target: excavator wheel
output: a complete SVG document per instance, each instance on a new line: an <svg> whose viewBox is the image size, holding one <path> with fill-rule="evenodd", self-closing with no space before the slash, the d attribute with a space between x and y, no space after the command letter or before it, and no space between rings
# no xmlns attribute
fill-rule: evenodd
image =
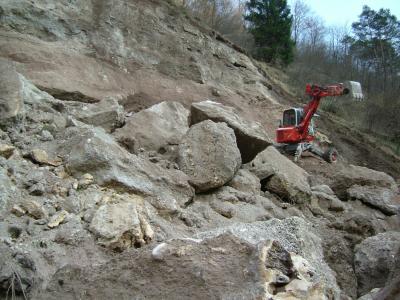
<svg viewBox="0 0 400 300"><path fill-rule="evenodd" d="M323 156L322 156L324 160L330 163L336 163L338 158L338 153L336 149L334 148L329 148L324 152Z"/></svg>

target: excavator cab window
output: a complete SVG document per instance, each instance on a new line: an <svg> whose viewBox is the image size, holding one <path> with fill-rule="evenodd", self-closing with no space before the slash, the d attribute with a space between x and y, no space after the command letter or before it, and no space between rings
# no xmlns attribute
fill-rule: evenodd
<svg viewBox="0 0 400 300"><path fill-rule="evenodd" d="M292 126L296 126L296 113L295 109L287 109L289 110L285 110L283 114L283 127Z"/></svg>

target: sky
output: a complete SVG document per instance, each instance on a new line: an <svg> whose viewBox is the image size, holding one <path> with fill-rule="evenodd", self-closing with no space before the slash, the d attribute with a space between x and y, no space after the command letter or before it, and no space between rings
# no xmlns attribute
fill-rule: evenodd
<svg viewBox="0 0 400 300"><path fill-rule="evenodd" d="M357 21L364 5L367 5L373 9L378 10L381 8L387 8L400 20L400 0L303 0L311 9L315 14L320 16L327 26L332 26L330 25L343 26L351 26L351 23ZM296 1L294 0L288 0L288 4L291 5Z"/></svg>

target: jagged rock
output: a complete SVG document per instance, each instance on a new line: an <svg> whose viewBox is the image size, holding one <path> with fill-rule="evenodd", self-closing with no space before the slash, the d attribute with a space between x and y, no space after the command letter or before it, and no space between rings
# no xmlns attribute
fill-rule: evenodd
<svg viewBox="0 0 400 300"><path fill-rule="evenodd" d="M189 111L181 104L177 102L162 102L144 110L140 111L127 119L124 127L116 130L115 135L116 139L130 150L130 152L137 153L140 147L147 151L153 150L162 154L167 151L169 145L178 145L189 128Z"/></svg>
<svg viewBox="0 0 400 300"><path fill-rule="evenodd" d="M394 204L393 200L396 196L393 190L386 188L371 186L366 186L354 185L347 190L348 196L353 199L357 199L360 200L367 205L378 209L387 215L394 215L399 213L400 206Z"/></svg>
<svg viewBox="0 0 400 300"><path fill-rule="evenodd" d="M371 289L383 287L386 283L395 263L396 256L400 250L400 232L385 232L366 239L360 244L355 247L355 256L354 260L355 272L357 276L358 290L359 295L363 295L369 292Z"/></svg>
<svg viewBox="0 0 400 300"><path fill-rule="evenodd" d="M260 179L252 173L245 169L240 169L235 175L232 180L227 183L227 185L239 191L255 194L255 195L259 195L261 191L261 188Z"/></svg>
<svg viewBox="0 0 400 300"><path fill-rule="evenodd" d="M195 188L197 192L202 192L222 186L226 183L231 180L241 165L241 158L233 130L224 123L215 123L209 120L206 120L191 127L179 146L178 160L179 168L190 177L190 182Z"/></svg>
<svg viewBox="0 0 400 300"><path fill-rule="evenodd" d="M14 63L0 58L0 123L6 122L24 113L23 112L24 106L22 92L22 84L20 76L16 71Z"/></svg>
<svg viewBox="0 0 400 300"><path fill-rule="evenodd" d="M108 132L112 132L116 128L120 127L124 123L125 115L123 108L116 99L110 97L106 97L97 103L92 103L84 104L79 102L65 103L67 112L78 120L85 123L90 125L99 126L103 128Z"/></svg>
<svg viewBox="0 0 400 300"><path fill-rule="evenodd" d="M54 228L60 225L65 220L69 213L63 210L62 210L51 217L47 225L50 228Z"/></svg>
<svg viewBox="0 0 400 300"><path fill-rule="evenodd" d="M78 183L78 187L84 189L82 188L86 188L93 183L94 183L94 177L90 174L86 173L82 175Z"/></svg>
<svg viewBox="0 0 400 300"><path fill-rule="evenodd" d="M52 133L47 130L42 130L40 137L40 140L44 141L47 142L45 141L50 141L54 140L54 138L52 134Z"/></svg>
<svg viewBox="0 0 400 300"><path fill-rule="evenodd" d="M36 278L36 267L35 263L28 253L22 253L17 250L17 251L8 246L4 242L0 242L0 265L2 266L0 269L0 297L4 299L13 295L14 298L24 297L24 293L27 294L31 291L32 286L38 281Z"/></svg>
<svg viewBox="0 0 400 300"><path fill-rule="evenodd" d="M97 237L99 243L116 251L122 251L131 247L139 248L140 247L152 239L153 232L150 226L140 214L137 209L137 203L130 200L129 202L109 203L100 206L94 215L90 225L90 229ZM137 197L139 202L144 200Z"/></svg>
<svg viewBox="0 0 400 300"><path fill-rule="evenodd" d="M258 177L264 185L262 187L278 195L287 201L298 203L303 203L311 197L311 189L308 183L308 175L306 171L299 167L287 158L281 154L272 145L255 157L254 160L243 166Z"/></svg>
<svg viewBox="0 0 400 300"><path fill-rule="evenodd" d="M46 151L41 149L33 149L30 154L31 159L36 163L41 164L49 165L54 166L59 166L62 164L62 160L58 158L54 159L50 159Z"/></svg>
<svg viewBox="0 0 400 300"><path fill-rule="evenodd" d="M13 205L10 212L18 217L22 217L21 216L25 215L26 212L27 211L20 206L18 205Z"/></svg>
<svg viewBox="0 0 400 300"><path fill-rule="evenodd" d="M258 123L247 121L240 118L232 107L225 106L219 103L208 100L201 102L193 103L191 107L191 125L201 122L208 119L217 122L224 122L234 130L238 147L241 153L243 163L246 163L254 159L257 154L273 143L261 125Z"/></svg>
<svg viewBox="0 0 400 300"><path fill-rule="evenodd" d="M318 203L320 207L326 210L329 210L337 212L343 211L345 210L345 206L343 202L339 200L331 189L326 185L320 185L318 186L314 186L310 189L312 189L312 194L314 197L318 199Z"/></svg>
<svg viewBox="0 0 400 300"><path fill-rule="evenodd" d="M194 193L193 188L189 185L187 176L179 170L165 170L150 162L129 153L115 142L112 137L100 128L83 128L73 127L67 133L67 138L60 151L65 151L67 156L66 161L66 166L73 175L78 177L89 172L94 178L97 184L135 192L148 197L152 204L161 210L165 210L171 212L176 211L180 205L183 205L192 199Z"/></svg>
<svg viewBox="0 0 400 300"><path fill-rule="evenodd" d="M12 155L15 149L15 147L11 145L4 144L0 144L0 156L2 156L6 158L7 159Z"/></svg>
<svg viewBox="0 0 400 300"><path fill-rule="evenodd" d="M336 174L334 175L333 182L331 185L332 188L340 199L346 200L348 195L347 193L347 189L354 185L365 186L374 186L388 188L397 191L397 187L396 183L393 178L389 175L385 173L369 169L365 167L357 166L353 165L349 165L344 168Z"/></svg>
<svg viewBox="0 0 400 300"><path fill-rule="evenodd" d="M328 297L339 297L340 291L337 285L334 273L325 262L320 238L315 235L308 224L302 219L296 217L292 217L281 220L274 219L264 222L256 222L249 224L242 223L216 229L195 235L196 238L205 239L210 239L228 233L251 244L256 245L261 241L268 240L276 240L287 251L291 253L291 258L297 270L308 279L300 283L306 284L306 292L315 282L319 287L319 291L324 295ZM299 270L301 265L303 265L303 270ZM292 281L294 286L297 283ZM292 287L296 290L299 291L296 287ZM300 294L295 293L300 298ZM319 297L324 298L319 293ZM303 295L304 299L309 299Z"/></svg>
<svg viewBox="0 0 400 300"><path fill-rule="evenodd" d="M189 239L179 239L169 240L159 244L152 249L136 253L126 252L123 258L117 257L104 264L91 268L79 269L75 266L68 266L56 273L47 288L44 299L57 298L67 290L87 294L90 290L90 295L98 299L108 297L111 283L113 287L112 296L118 298L129 298L136 297L150 299L157 299L160 295L161 290L165 299L212 299L216 298L231 299L294 299L298 297L304 299L323 299L332 297L331 291L325 285L322 279L316 277L307 260L297 255L288 252L278 241L268 240L253 244L230 233L226 233L205 240ZM128 280L114 280L123 273ZM139 271L144 269L148 272ZM297 285L291 284L296 281ZM62 285L58 284L62 280Z"/></svg>
<svg viewBox="0 0 400 300"><path fill-rule="evenodd" d="M389 274L388 279L384 287L380 289L376 293L373 300L386 299L399 299L400 297L400 247L398 251L394 256L394 263L392 267L392 271L390 275ZM365 300L369 300L368 298Z"/></svg>
<svg viewBox="0 0 400 300"><path fill-rule="evenodd" d="M368 293L356 299L359 300L369 300L386 299L384 298L377 298L378 294L378 292L382 289L378 288L374 288L376 289L373 289Z"/></svg>
<svg viewBox="0 0 400 300"><path fill-rule="evenodd" d="M32 217L36 219L43 219L47 218L48 214L46 210L44 209L43 205L36 201L32 199L24 199L20 204L21 208L26 211L27 214Z"/></svg>
<svg viewBox="0 0 400 300"><path fill-rule="evenodd" d="M323 236L324 259L336 273L336 279L343 293L351 298L348 300L357 298L357 279L354 270L354 256L352 243L341 235L337 230L330 230L326 231L320 228L319 233L322 238Z"/></svg>

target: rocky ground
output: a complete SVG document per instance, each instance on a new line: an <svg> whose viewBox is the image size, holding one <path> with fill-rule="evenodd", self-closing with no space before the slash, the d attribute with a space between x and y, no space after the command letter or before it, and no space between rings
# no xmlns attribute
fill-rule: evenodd
<svg viewBox="0 0 400 300"><path fill-rule="evenodd" d="M273 148L273 130L285 103L281 99L286 93L265 67L253 61L216 33L199 26L171 3L163 1L57 1L3 1L0 5L0 236L0 298L37 299L388 299L399 297L400 246L399 191L396 158L386 156L379 171L351 164L353 156L343 157L337 165L330 165L310 155L296 164ZM381 172L390 164L390 175Z"/></svg>

